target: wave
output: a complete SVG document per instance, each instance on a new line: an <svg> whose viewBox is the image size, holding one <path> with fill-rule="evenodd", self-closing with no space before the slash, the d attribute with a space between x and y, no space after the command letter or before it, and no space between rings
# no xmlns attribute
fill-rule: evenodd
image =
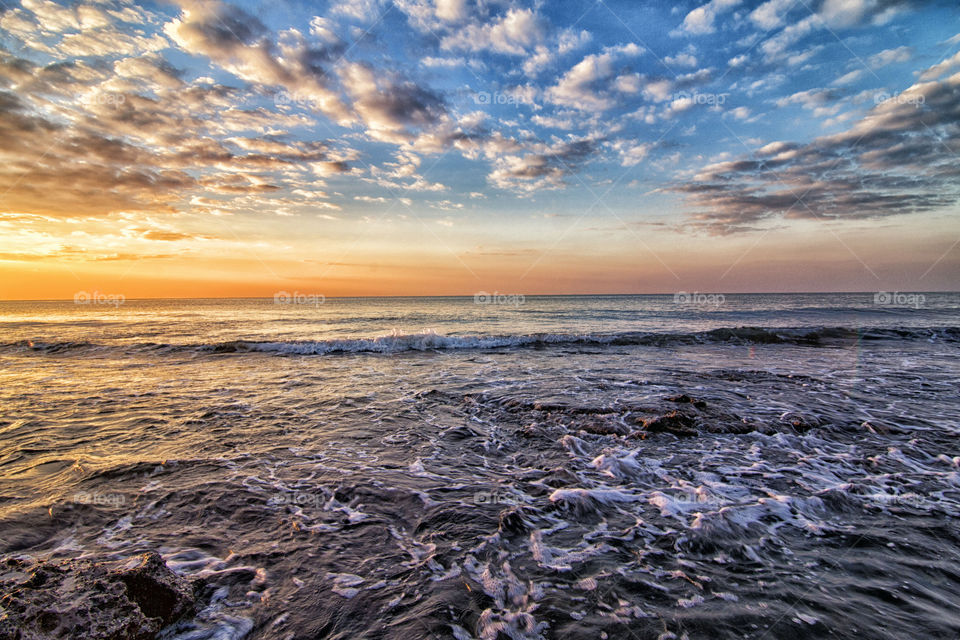
<svg viewBox="0 0 960 640"><path fill-rule="evenodd" d="M221 354L266 353L293 355L315 355L365 353L382 354L404 352L493 349L544 348L560 346L585 347L628 346L632 345L661 347L703 344L786 344L806 346L825 346L850 344L862 341L896 340L909 341L960 342L960 327L913 328L909 327L865 328L838 327L792 328L731 327L698 332L670 333L644 332L629 332L606 334L547 333L516 335L443 335L431 331L413 334L392 334L375 337L316 340L262 341L239 340L215 343L187 344L143 343L106 345L87 342L61 342L19 341L0 345L0 350L31 351L52 354L81 351L106 351L179 353L185 352Z"/></svg>

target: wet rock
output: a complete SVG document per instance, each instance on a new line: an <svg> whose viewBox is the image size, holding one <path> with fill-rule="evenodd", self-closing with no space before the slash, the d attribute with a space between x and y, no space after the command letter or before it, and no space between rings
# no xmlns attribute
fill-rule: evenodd
<svg viewBox="0 0 960 640"><path fill-rule="evenodd" d="M642 426L644 432L651 433L658 433L665 432L684 437L694 436L698 435L696 428L696 420L691 416L676 410L653 418L642 419Z"/></svg>
<svg viewBox="0 0 960 640"><path fill-rule="evenodd" d="M545 436L546 432L538 424L532 423L520 428L521 429L516 430L515 434L521 437L528 438L536 438Z"/></svg>
<svg viewBox="0 0 960 640"><path fill-rule="evenodd" d="M690 404L698 409L706 409L707 405L705 401L695 399L685 394L682 394L666 398L667 401L683 404Z"/></svg>
<svg viewBox="0 0 960 640"><path fill-rule="evenodd" d="M136 604L144 615L149 618L158 618L166 625L174 622L193 610L195 603L192 586L166 566L159 554L153 552L141 555L138 562L129 562L119 574L119 578L127 588L127 597Z"/></svg>
<svg viewBox="0 0 960 640"><path fill-rule="evenodd" d="M578 483L579 479L573 472L563 467L557 467L548 470L541 481L543 485L553 488L563 487Z"/></svg>
<svg viewBox="0 0 960 640"><path fill-rule="evenodd" d="M525 517L525 511L522 507L514 506L500 512L499 516L498 531L502 534L527 534L532 527Z"/></svg>
<svg viewBox="0 0 960 640"><path fill-rule="evenodd" d="M36 563L25 557L7 559L0 580L0 640L153 640L162 629L195 611L197 584L189 582L168 568L158 554L150 552L121 563L99 561L95 559L53 560Z"/></svg>
<svg viewBox="0 0 960 640"><path fill-rule="evenodd" d="M608 416L601 416L578 425L581 430L596 435L624 435L628 432L627 428L616 420L617 416L612 415Z"/></svg>
<svg viewBox="0 0 960 640"><path fill-rule="evenodd" d="M882 422L873 420L871 421L865 421L859 426L863 429L872 433L881 435L900 434L906 433L906 431L898 427Z"/></svg>
<svg viewBox="0 0 960 640"><path fill-rule="evenodd" d="M442 432L442 436L455 441L459 441L480 436L482 434L476 430L466 425L459 425L447 429Z"/></svg>
<svg viewBox="0 0 960 640"><path fill-rule="evenodd" d="M821 421L814 416L810 416L793 413L787 413L781 416L781 421L790 424L797 433L804 433L813 428L821 426Z"/></svg>

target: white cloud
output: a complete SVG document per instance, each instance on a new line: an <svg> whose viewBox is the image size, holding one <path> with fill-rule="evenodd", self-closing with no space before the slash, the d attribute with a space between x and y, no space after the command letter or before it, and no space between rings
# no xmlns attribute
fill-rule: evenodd
<svg viewBox="0 0 960 640"><path fill-rule="evenodd" d="M840 86L853 83L861 78L865 72L861 69L856 69L839 77L830 84L836 86Z"/></svg>
<svg viewBox="0 0 960 640"><path fill-rule="evenodd" d="M755 9L749 15L750 20L759 27L765 30L770 30L781 26L784 22L784 18L791 8L797 5L796 0L769 0Z"/></svg>
<svg viewBox="0 0 960 640"><path fill-rule="evenodd" d="M420 64L426 67L433 68L453 68L466 65L465 59L459 57L451 58L447 58L430 56L426 56L420 59Z"/></svg>
<svg viewBox="0 0 960 640"><path fill-rule="evenodd" d="M878 69L894 63L900 63L908 61L912 58L912 49L907 46L903 46L893 49L888 49L880 52L869 57L867 61L870 67L874 69Z"/></svg>
<svg viewBox="0 0 960 640"><path fill-rule="evenodd" d="M463 20L468 16L465 0L436 0L436 16L440 19L447 22L455 22Z"/></svg>
<svg viewBox="0 0 960 640"><path fill-rule="evenodd" d="M920 80L931 80L939 77L956 66L960 66L960 52L958 52L951 57L946 59L924 71L920 76Z"/></svg>
<svg viewBox="0 0 960 640"><path fill-rule="evenodd" d="M636 165L643 161L648 155L653 145L650 143L638 143L631 141L621 141L613 143L613 147L619 154L621 161L621 166L627 167Z"/></svg>
<svg viewBox="0 0 960 640"><path fill-rule="evenodd" d="M674 90L674 85L672 81L665 79L659 79L647 82L643 89L644 96L648 99L657 102L662 102L668 100L671 96Z"/></svg>
<svg viewBox="0 0 960 640"><path fill-rule="evenodd" d="M472 24L443 38L441 45L443 49L456 49L472 51L490 50L496 52L517 55L524 55L535 45L543 41L545 31L542 19L530 9L519 9L513 8L499 19L485 24Z"/></svg>
<svg viewBox="0 0 960 640"><path fill-rule="evenodd" d="M538 45L533 53L523 64L523 69L527 76L534 77L555 59L554 53L546 46Z"/></svg>
<svg viewBox="0 0 960 640"><path fill-rule="evenodd" d="M342 42L341 38L337 35L333 27L333 21L319 16L314 16L310 22L310 34L317 37L328 44L336 44Z"/></svg>
<svg viewBox="0 0 960 640"><path fill-rule="evenodd" d="M788 55L788 48L813 31L826 28L833 29L842 29L856 26L869 21L875 24L883 24L901 10L901 5L906 4L897 0L824 0L818 11L793 24L787 26L776 35L760 45L765 54L766 62L776 61ZM767 14L762 14L761 20L767 20ZM774 22L771 16L769 23Z"/></svg>
<svg viewBox="0 0 960 640"><path fill-rule="evenodd" d="M696 67L698 63L696 56L688 53L680 53L675 56L668 56L663 59L667 65L678 66Z"/></svg>
<svg viewBox="0 0 960 640"><path fill-rule="evenodd" d="M380 15L382 0L342 0L330 6L329 13L332 15L343 15L361 21L372 21Z"/></svg>
<svg viewBox="0 0 960 640"><path fill-rule="evenodd" d="M584 30L576 32L571 29L565 29L558 37L558 53L564 54L577 49L586 44L592 39L592 35L588 31Z"/></svg>
<svg viewBox="0 0 960 640"><path fill-rule="evenodd" d="M555 103L583 110L606 110L616 105L617 93L638 93L641 88L640 78L638 74L615 67L616 52L635 56L641 49L634 44L611 49L606 53L588 55L563 75L556 85L547 89L546 96Z"/></svg>
<svg viewBox="0 0 960 640"><path fill-rule="evenodd" d="M716 16L740 4L740 0L710 0L712 1L695 9L688 13L683 22L681 29L691 34L700 35L712 33L716 30L714 24Z"/></svg>
<svg viewBox="0 0 960 640"><path fill-rule="evenodd" d="M838 112L842 105L838 101L839 94L837 90L816 88L795 93L781 98L776 101L777 107L783 107L793 104L797 104L808 110L812 111L814 116L819 117L834 115Z"/></svg>

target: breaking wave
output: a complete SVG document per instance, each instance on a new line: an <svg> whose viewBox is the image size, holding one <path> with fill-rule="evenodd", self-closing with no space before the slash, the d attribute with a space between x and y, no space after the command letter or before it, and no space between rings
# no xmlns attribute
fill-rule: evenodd
<svg viewBox="0 0 960 640"><path fill-rule="evenodd" d="M431 351L488 349L544 348L554 346L663 346L713 344L782 344L808 346L831 346L878 340L897 341L960 342L960 327L938 327L852 328L848 327L792 328L730 327L698 332L671 333L667 332L626 332L606 334L545 333L516 335L445 335L430 331L412 334L395 333L374 337L315 340L272 341L238 340L225 342L177 345L160 343L100 344L85 342L52 342L24 340L0 345L3 351L34 351L52 354L79 351L98 351L116 349L141 352L266 353L294 355L315 355L365 353L383 354L416 351Z"/></svg>

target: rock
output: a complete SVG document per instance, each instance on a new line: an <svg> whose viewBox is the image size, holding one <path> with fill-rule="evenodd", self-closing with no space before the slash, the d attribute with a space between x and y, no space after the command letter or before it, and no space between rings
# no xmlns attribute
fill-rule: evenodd
<svg viewBox="0 0 960 640"><path fill-rule="evenodd" d="M482 434L468 425L458 425L447 429L442 432L443 437L458 441L476 437Z"/></svg>
<svg viewBox="0 0 960 640"><path fill-rule="evenodd" d="M156 552L150 552L121 563L85 558L70 560L50 560L36 563L22 556L6 560L0 581L0 640L154 640L161 629L194 612L196 604L195 585L170 570Z"/></svg>
<svg viewBox="0 0 960 640"><path fill-rule="evenodd" d="M136 604L144 615L149 618L159 618L165 626L179 619L194 609L193 588L183 579L167 567L160 556L154 552L141 555L138 561L127 569L120 572L119 577L127 589L127 597Z"/></svg>
<svg viewBox="0 0 960 640"><path fill-rule="evenodd" d="M578 425L581 430L596 435L625 435L627 431L626 427L616 421L617 415L604 415L590 419Z"/></svg>
<svg viewBox="0 0 960 640"><path fill-rule="evenodd" d="M781 422L789 423L796 432L804 433L813 428L821 426L821 422L816 416L808 416L789 412L784 414L780 418Z"/></svg>
<svg viewBox="0 0 960 640"><path fill-rule="evenodd" d="M500 512L499 516L498 531L502 534L508 535L517 534L526 534L532 527L524 517L525 511L522 507L514 506Z"/></svg>
<svg viewBox="0 0 960 640"><path fill-rule="evenodd" d="M875 421L865 421L859 426L862 428L872 433L884 435L907 433L904 430L886 423Z"/></svg>
<svg viewBox="0 0 960 640"><path fill-rule="evenodd" d="M672 411L663 415L643 420L642 424L644 431L651 433L668 432L680 436L696 436L698 433L695 427L696 422L693 417L678 411Z"/></svg>
<svg viewBox="0 0 960 640"><path fill-rule="evenodd" d="M674 396L666 398L668 402L691 404L698 409L705 409L708 404L704 401L695 399L685 394Z"/></svg>

